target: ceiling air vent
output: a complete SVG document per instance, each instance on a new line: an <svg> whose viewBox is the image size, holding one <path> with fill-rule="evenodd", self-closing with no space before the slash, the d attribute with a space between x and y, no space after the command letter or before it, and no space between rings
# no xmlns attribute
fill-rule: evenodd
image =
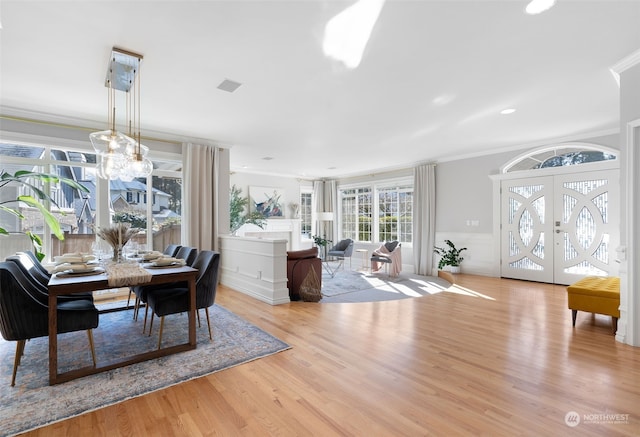
<svg viewBox="0 0 640 437"><path fill-rule="evenodd" d="M232 93L233 92L239 87L242 85L241 83L227 79L226 79L220 83L217 87L218 89Z"/></svg>

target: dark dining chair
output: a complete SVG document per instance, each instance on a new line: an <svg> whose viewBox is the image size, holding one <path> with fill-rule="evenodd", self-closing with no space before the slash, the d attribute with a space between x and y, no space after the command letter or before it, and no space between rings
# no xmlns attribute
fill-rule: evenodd
<svg viewBox="0 0 640 437"><path fill-rule="evenodd" d="M195 260L198 252L196 248L184 246L181 246L174 256L177 259L181 259L185 260L186 265L191 266Z"/></svg>
<svg viewBox="0 0 640 437"><path fill-rule="evenodd" d="M11 385L14 386L18 367L25 349L26 341L33 338L48 336L49 321L48 316L48 306L42 303L32 288L32 284L27 278L21 269L13 262L0 262L0 332L3 338L8 341L17 341ZM92 330L98 326L98 310L91 302L84 300L60 302L57 307L57 334L86 330L88 337L94 366L96 365L95 352Z"/></svg>
<svg viewBox="0 0 640 437"><path fill-rule="evenodd" d="M25 252L20 252L8 257L7 256L6 261L15 263L25 276L27 280L31 283L34 293L44 305L48 304L48 282L50 278L45 277L39 270L31 257ZM61 295L57 297L57 302L80 300L94 301L92 292L84 292L67 295ZM39 263L36 257L36 262Z"/></svg>
<svg viewBox="0 0 640 437"><path fill-rule="evenodd" d="M51 274L42 264L35 254L31 251L24 251L22 252L18 252L17 255L24 255L27 259L31 260L32 266L29 272L41 282L46 284L50 278Z"/></svg>
<svg viewBox="0 0 640 437"><path fill-rule="evenodd" d="M137 286L130 287L130 294L132 290L135 293L136 297L134 305L134 319L137 321L140 303L147 303L147 293L151 286L139 285ZM184 259L187 266L192 266L197 256L198 252L196 248L185 246L181 246L175 255L175 259ZM186 283L179 284L173 283L156 285L155 288L173 288L181 286L186 286ZM146 326L148 311L148 306L145 309L145 316L143 326L143 334L146 330Z"/></svg>
<svg viewBox="0 0 640 437"><path fill-rule="evenodd" d="M201 251L191 267L199 271L196 280L196 311L199 321L199 310L205 308L210 340L212 335L208 308L214 304L217 288L220 253L213 251ZM149 288L147 296L147 304L152 310L149 335L151 335L154 315L161 317L159 332L158 349L161 345L165 316L188 311L189 307L189 286L185 283L175 288Z"/></svg>
<svg viewBox="0 0 640 437"><path fill-rule="evenodd" d="M163 256L164 255L171 257L175 257L178 252L183 246L176 244L169 244L163 252ZM134 287L130 287L127 302L127 308L129 307L131 296L134 291ZM137 310L139 303L137 300L134 303L134 320L137 320Z"/></svg>
<svg viewBox="0 0 640 437"><path fill-rule="evenodd" d="M181 245L173 244L169 244L165 249L162 254L169 256L174 257L182 246Z"/></svg>

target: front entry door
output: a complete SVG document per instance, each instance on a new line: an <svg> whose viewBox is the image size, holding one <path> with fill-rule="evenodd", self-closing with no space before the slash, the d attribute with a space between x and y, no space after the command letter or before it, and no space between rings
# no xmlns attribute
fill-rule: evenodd
<svg viewBox="0 0 640 437"><path fill-rule="evenodd" d="M586 173L577 173L502 181L501 207L502 211L501 276L511 278L561 284L569 284L587 275L612 275L612 254L617 244L619 236L618 215L619 170L602 170Z"/></svg>

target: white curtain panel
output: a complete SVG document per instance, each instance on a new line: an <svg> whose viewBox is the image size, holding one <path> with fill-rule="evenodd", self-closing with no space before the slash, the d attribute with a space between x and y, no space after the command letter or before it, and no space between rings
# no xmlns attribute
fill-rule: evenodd
<svg viewBox="0 0 640 437"><path fill-rule="evenodd" d="M338 235L337 228L338 224L337 209L337 194L336 187L337 185L335 180L329 181L313 181L314 213L316 214L322 212L334 212L333 221L329 222L317 223L317 234L323 236L330 240L335 244L336 243L334 236Z"/></svg>
<svg viewBox="0 0 640 437"><path fill-rule="evenodd" d="M328 239L332 240L334 245L337 243L338 233L338 220L337 195L336 180L332 180L328 181L325 181L324 193L325 203L325 212L334 212L333 221L329 224L330 230L328 233Z"/></svg>
<svg viewBox="0 0 640 437"><path fill-rule="evenodd" d="M184 185L183 202L183 224L182 228L183 244L202 250L218 250L218 231L220 210L217 193L219 185L219 149L215 146L186 143L183 146L183 181Z"/></svg>
<svg viewBox="0 0 640 437"><path fill-rule="evenodd" d="M435 164L425 164L415 167L414 172L413 225L413 245L414 265L415 273L421 275L433 275L433 249L435 242Z"/></svg>

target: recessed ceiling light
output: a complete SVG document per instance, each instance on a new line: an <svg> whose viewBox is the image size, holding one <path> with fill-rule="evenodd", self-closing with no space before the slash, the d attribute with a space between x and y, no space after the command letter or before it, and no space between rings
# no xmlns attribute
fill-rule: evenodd
<svg viewBox="0 0 640 437"><path fill-rule="evenodd" d="M512 114L517 111L516 110L515 108L508 108L501 111L500 110L500 114L505 115Z"/></svg>
<svg viewBox="0 0 640 437"><path fill-rule="evenodd" d="M334 170L338 167L328 167L328 170Z"/></svg>
<svg viewBox="0 0 640 437"><path fill-rule="evenodd" d="M549 9L555 5L556 0L533 0L526 6L525 10L527 14L534 15L541 13Z"/></svg>
<svg viewBox="0 0 640 437"><path fill-rule="evenodd" d="M263 157L262 160L266 160L267 161L275 159L272 157L270 157L266 156L268 157Z"/></svg>
<svg viewBox="0 0 640 437"><path fill-rule="evenodd" d="M432 103L437 106L443 106L448 104L454 100L455 96L443 94L443 95L438 96L432 100Z"/></svg>

